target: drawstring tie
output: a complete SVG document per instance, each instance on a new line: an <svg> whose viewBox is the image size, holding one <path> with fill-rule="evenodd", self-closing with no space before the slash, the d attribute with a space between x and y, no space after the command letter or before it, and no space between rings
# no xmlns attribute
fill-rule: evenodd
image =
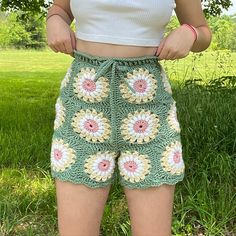
<svg viewBox="0 0 236 236"><path fill-rule="evenodd" d="M96 82L102 74L106 72L111 65L112 65L112 78L115 74L115 70L117 66L117 61L115 59L111 58L110 58L106 60L102 63L100 65L97 70L97 74L96 72L94 80ZM136 93L137 92L133 89L125 78L125 77L122 76L123 81L125 82L128 87L132 92Z"/></svg>

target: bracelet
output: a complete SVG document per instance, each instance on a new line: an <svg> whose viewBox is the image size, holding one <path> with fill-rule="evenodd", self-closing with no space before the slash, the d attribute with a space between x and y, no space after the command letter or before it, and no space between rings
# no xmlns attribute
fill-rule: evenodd
<svg viewBox="0 0 236 236"><path fill-rule="evenodd" d="M183 26L187 26L190 30L191 28L192 33L193 31L194 37L195 37L194 42L198 39L198 34L197 30L193 25L184 23L184 24L181 25Z"/></svg>
<svg viewBox="0 0 236 236"><path fill-rule="evenodd" d="M73 18L72 20L68 12L62 7L58 4L54 3L53 2L52 6L55 5L62 9L67 15L70 19L71 20L73 21Z"/></svg>
<svg viewBox="0 0 236 236"><path fill-rule="evenodd" d="M58 15L59 16L65 21L65 20L60 14L56 13L49 15L46 19L46 21L51 17L54 15Z"/></svg>

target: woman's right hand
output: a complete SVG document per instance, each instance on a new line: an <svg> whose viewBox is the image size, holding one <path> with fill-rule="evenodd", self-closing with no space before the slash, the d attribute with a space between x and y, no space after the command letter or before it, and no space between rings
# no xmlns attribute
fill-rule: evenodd
<svg viewBox="0 0 236 236"><path fill-rule="evenodd" d="M46 24L47 34L47 42L50 48L55 52L61 52L73 56L73 50L76 49L76 37L74 32L66 22L58 15L53 15L48 19Z"/></svg>

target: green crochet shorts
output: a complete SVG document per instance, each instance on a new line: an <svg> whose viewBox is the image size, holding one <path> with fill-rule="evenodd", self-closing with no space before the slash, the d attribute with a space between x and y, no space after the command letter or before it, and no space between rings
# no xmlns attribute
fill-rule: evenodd
<svg viewBox="0 0 236 236"><path fill-rule="evenodd" d="M51 148L51 173L52 177L78 184L84 184L91 188L103 187L113 183L117 177L121 185L130 188L144 188L158 186L162 184L175 184L184 178L185 165L182 156L182 149L180 131L180 127L177 116L176 103L172 96L171 86L165 72L155 56L125 57L109 57L97 56L76 50L74 50L74 58L61 82L60 89L55 105L55 112L54 129Z"/></svg>

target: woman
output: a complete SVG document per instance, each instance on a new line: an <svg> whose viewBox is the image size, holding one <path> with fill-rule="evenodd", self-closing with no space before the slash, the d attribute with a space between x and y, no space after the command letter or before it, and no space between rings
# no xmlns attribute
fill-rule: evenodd
<svg viewBox="0 0 236 236"><path fill-rule="evenodd" d="M203 51L209 46L211 39L211 32L204 17L200 0L175 0L126 1L97 1L55 0L48 12L47 19L47 34L48 44L53 51L68 54L74 57L73 61L61 83L60 92L56 102L56 117L54 123L54 130L51 153L52 176L55 177L58 211L58 221L60 235L81 235L85 236L99 235L99 230L104 208L112 182L118 175L127 200L133 235L171 235L172 208L176 183L183 180L185 167L182 155L180 128L177 117L176 106L168 79L158 60L172 60L186 57L190 51L195 52ZM163 33L166 25L169 21L174 9L181 25L164 38ZM76 33L71 30L70 25L75 17L76 23Z"/></svg>

